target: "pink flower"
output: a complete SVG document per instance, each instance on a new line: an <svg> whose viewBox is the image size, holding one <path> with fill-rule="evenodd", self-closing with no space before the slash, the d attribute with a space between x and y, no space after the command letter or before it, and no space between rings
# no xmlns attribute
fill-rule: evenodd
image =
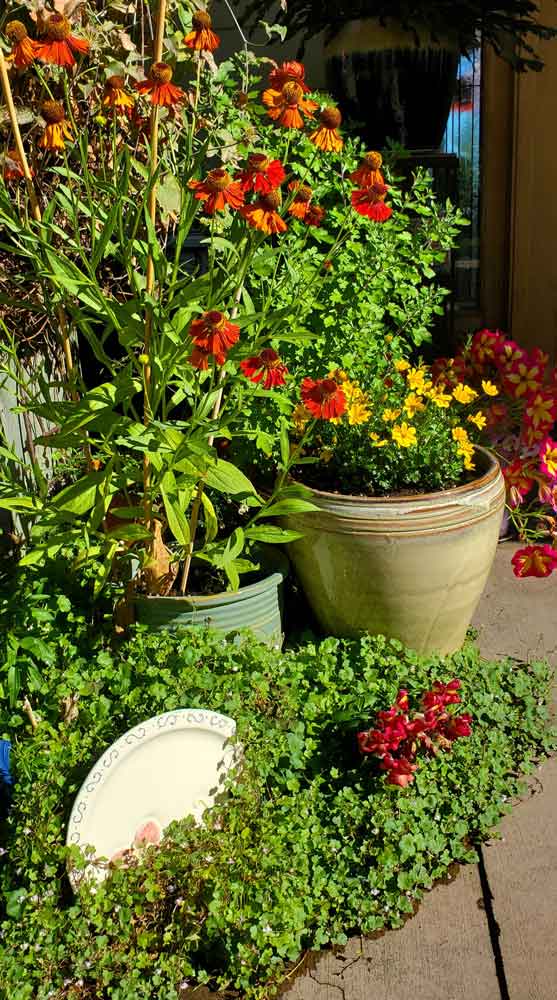
<svg viewBox="0 0 557 1000"><path fill-rule="evenodd" d="M541 468L551 481L557 480L557 442L548 436L541 443L539 451Z"/></svg>
<svg viewBox="0 0 557 1000"><path fill-rule="evenodd" d="M533 576L540 578L544 578L550 575L557 565L557 550L547 544L542 545L531 545L517 551L513 556L511 561L515 576L522 578Z"/></svg>
<svg viewBox="0 0 557 1000"><path fill-rule="evenodd" d="M528 356L507 366L503 375L503 383L506 391L515 398L517 399L530 393L535 392L541 388L543 380L543 370L541 365Z"/></svg>
<svg viewBox="0 0 557 1000"><path fill-rule="evenodd" d="M476 332L473 337L470 347L470 356L474 365L477 369L481 369L487 364L495 364L498 356L502 351L505 340L504 335L498 330L492 331L487 329L483 329Z"/></svg>

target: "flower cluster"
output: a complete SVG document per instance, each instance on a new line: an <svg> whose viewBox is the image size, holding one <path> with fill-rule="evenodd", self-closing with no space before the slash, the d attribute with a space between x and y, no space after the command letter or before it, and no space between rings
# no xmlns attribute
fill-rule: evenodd
<svg viewBox="0 0 557 1000"><path fill-rule="evenodd" d="M420 711L410 713L408 692L404 689L399 691L394 704L386 711L378 712L371 729L358 732L357 739L361 753L372 755L380 761L379 768L386 772L386 782L404 789L414 781L414 774L418 768L416 761L421 750L433 754L450 749L455 740L471 734L472 715L466 713L458 714L449 711L449 707L461 703L459 692L462 683L456 678L447 683L435 682L431 690L424 693L420 700Z"/></svg>
<svg viewBox="0 0 557 1000"><path fill-rule="evenodd" d="M483 329L476 332L467 346L454 358L438 360L434 365L436 382L445 391L451 391L459 380L465 379L485 397L491 397L483 408L483 420L478 426L483 431L484 439L500 458L507 489L507 505L511 522L521 540L542 543L529 545L515 553L512 563L515 576L548 577L557 564L557 550L545 540L557 538L557 370L549 368L547 355L538 347L528 351L498 330Z"/></svg>

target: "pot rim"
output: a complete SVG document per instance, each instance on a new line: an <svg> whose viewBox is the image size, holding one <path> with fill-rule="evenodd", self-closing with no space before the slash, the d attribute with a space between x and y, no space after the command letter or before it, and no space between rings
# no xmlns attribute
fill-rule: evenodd
<svg viewBox="0 0 557 1000"><path fill-rule="evenodd" d="M179 595L139 594L134 596L133 603L159 601L172 601L193 604L197 607L210 607L216 605L229 604L249 597L262 588L278 587L288 577L289 565L287 558L275 547L270 551L265 551L265 558L268 562L268 566L264 565L263 557L261 563L261 571L266 574L259 580L233 591L225 591L203 595L189 594ZM266 568L270 571L265 573Z"/></svg>
<svg viewBox="0 0 557 1000"><path fill-rule="evenodd" d="M475 446L475 450L482 459L487 467L487 471L467 484L429 493L401 494L394 496L375 496L344 494L319 490L300 481L295 480L319 497L336 501L359 504L378 504L421 503L426 500L444 497L457 497L471 491L488 486L496 480L500 474L500 464L493 452L482 446Z"/></svg>

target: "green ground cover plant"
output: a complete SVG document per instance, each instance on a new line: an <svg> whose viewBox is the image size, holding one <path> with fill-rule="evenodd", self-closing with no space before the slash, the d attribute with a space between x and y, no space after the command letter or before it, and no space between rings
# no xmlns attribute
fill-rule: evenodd
<svg viewBox="0 0 557 1000"><path fill-rule="evenodd" d="M545 664L487 663L471 643L451 659L424 659L383 638L306 640L285 652L269 650L249 638L235 646L211 631L152 635L140 630L114 648L80 602L65 602L64 591L51 584L49 598L35 604L53 617L27 615L27 636L45 645L26 650L41 663L37 675L24 680L39 723L34 735L24 714L6 696L8 665L1 668L0 736L12 739L16 786L11 815L2 832L0 983L9 1000L91 1000L177 1000L199 983L255 1000L269 997L305 949L344 943L350 931L371 932L400 925L435 881L446 875L452 861L473 861L475 844L487 836L520 788L522 778L551 745L545 717L550 671ZM134 868L115 870L100 890L72 895L66 874L65 830L73 801L86 773L111 742L136 723L159 712L189 706L218 710L236 719L244 756L240 770L201 828L186 818L168 828L161 848L149 848ZM358 752L356 735L405 688L413 704L433 683L461 678L462 709L473 716L471 736L457 740L451 751L424 760L407 789L387 784L377 761ZM12 597L10 629L3 605L2 664L14 635ZM72 848L71 864L82 863Z"/></svg>

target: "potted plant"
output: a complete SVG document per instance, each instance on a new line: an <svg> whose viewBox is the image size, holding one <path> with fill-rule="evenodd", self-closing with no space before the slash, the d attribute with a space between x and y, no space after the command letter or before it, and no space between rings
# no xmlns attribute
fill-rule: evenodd
<svg viewBox="0 0 557 1000"><path fill-rule="evenodd" d="M334 4L325 4L318 0L290 0L276 7L277 18L293 33L301 33L301 46L320 32L325 31L327 84L345 114L355 122L366 142L381 149L389 138L411 149L437 149L441 143L454 93L459 57L482 42L491 46L518 70L541 69L542 63L531 45L532 38L547 39L557 34L554 28L539 24L537 18L538 6L530 0L508 0L503 4L453 4L444 0L430 0L425 4L417 4L409 0L342 0ZM247 9L248 24L269 15L269 0L252 0Z"/></svg>

